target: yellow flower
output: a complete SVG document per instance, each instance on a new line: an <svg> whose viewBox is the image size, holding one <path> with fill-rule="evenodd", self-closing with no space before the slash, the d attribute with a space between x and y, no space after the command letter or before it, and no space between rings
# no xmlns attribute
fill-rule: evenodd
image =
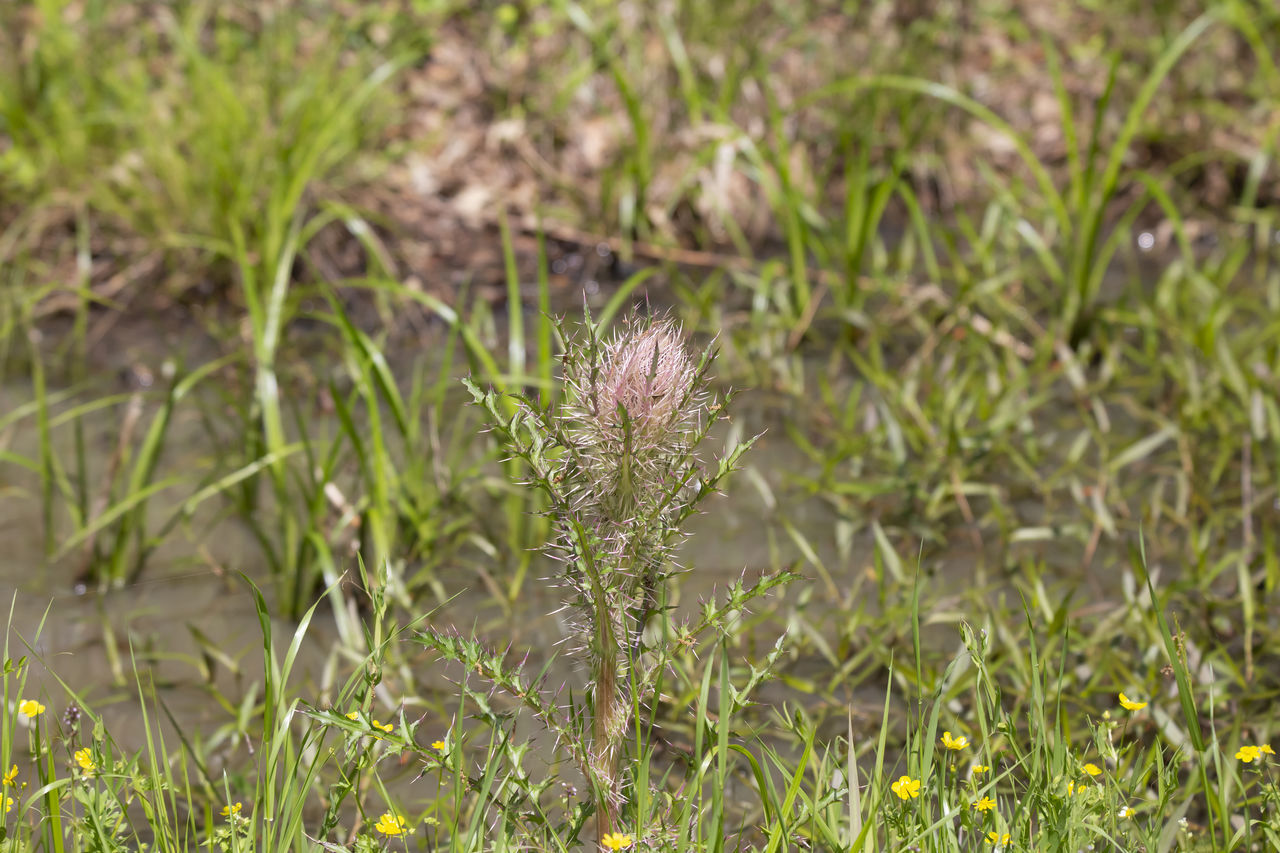
<svg viewBox="0 0 1280 853"><path fill-rule="evenodd" d="M946 748L952 750L961 750L968 746L968 742L967 737L963 736L954 739L950 731L944 731L941 741Z"/></svg>
<svg viewBox="0 0 1280 853"><path fill-rule="evenodd" d="M1096 777L1102 773L1102 770L1093 763L1086 763L1081 770L1092 777Z"/></svg>
<svg viewBox="0 0 1280 853"><path fill-rule="evenodd" d="M84 747L73 754L74 759L83 771L87 774L91 774L95 772L97 768L96 764L93 760L90 748Z"/></svg>
<svg viewBox="0 0 1280 853"><path fill-rule="evenodd" d="M976 764L971 767L971 772L973 775L977 775L988 772L990 771L990 767L985 765Z"/></svg>
<svg viewBox="0 0 1280 853"><path fill-rule="evenodd" d="M446 751L447 745L445 741L441 740L435 740L430 747L442 753Z"/></svg>
<svg viewBox="0 0 1280 853"><path fill-rule="evenodd" d="M903 775L895 782L891 785L891 789L900 799L905 800L919 797L921 786L921 780L913 779L907 775Z"/></svg>
<svg viewBox="0 0 1280 853"><path fill-rule="evenodd" d="M392 732L393 728L392 724L384 724L374 719L372 722L372 726L385 732L388 733Z"/></svg>
<svg viewBox="0 0 1280 853"><path fill-rule="evenodd" d="M1117 812L1117 817L1122 819L1131 816L1132 810L1126 806L1122 806Z"/></svg>
<svg viewBox="0 0 1280 853"><path fill-rule="evenodd" d="M351 711L345 715L346 718L353 721L358 721L359 717L359 713L356 711Z"/></svg>
<svg viewBox="0 0 1280 853"><path fill-rule="evenodd" d="M1072 796L1075 792L1076 787L1074 781L1068 781L1067 786L1067 795L1068 797Z"/></svg>
<svg viewBox="0 0 1280 853"><path fill-rule="evenodd" d="M230 817L241 814L244 805L240 802L237 802L223 807L221 812L223 816Z"/></svg>
<svg viewBox="0 0 1280 853"><path fill-rule="evenodd" d="M986 796L976 801L972 802L972 807L981 812L989 811L996 807L996 801Z"/></svg>
<svg viewBox="0 0 1280 853"><path fill-rule="evenodd" d="M996 845L1006 845L1010 842L1011 836L1007 833L1002 834L992 831L987 833L986 841L991 844Z"/></svg>
<svg viewBox="0 0 1280 853"><path fill-rule="evenodd" d="M1260 761L1262 753L1260 748L1256 746L1241 746L1235 755L1235 757L1245 763L1251 763L1254 761Z"/></svg>
<svg viewBox="0 0 1280 853"><path fill-rule="evenodd" d="M16 763L3 777L3 786L9 786L14 784L18 771Z"/></svg>
<svg viewBox="0 0 1280 853"><path fill-rule="evenodd" d="M19 712L29 718L34 718L42 713L47 709L44 705L35 700L21 700L18 708Z"/></svg>
<svg viewBox="0 0 1280 853"><path fill-rule="evenodd" d="M1270 744L1265 743L1258 746L1259 749L1262 754L1271 755L1275 755L1275 753L1270 745Z"/></svg>
<svg viewBox="0 0 1280 853"><path fill-rule="evenodd" d="M601 842L605 848L611 851L616 851L628 848L632 846L633 840L630 835L619 833L607 833L601 838Z"/></svg>
<svg viewBox="0 0 1280 853"><path fill-rule="evenodd" d="M391 837L404 835L413 831L412 829L406 828L406 820L401 816L396 815L391 812L386 812L379 819L375 825L375 830L383 834Z"/></svg>
<svg viewBox="0 0 1280 853"><path fill-rule="evenodd" d="M1129 699L1122 691L1119 695L1119 700L1121 705L1125 710L1132 711L1136 711L1141 710L1146 707L1148 703L1144 701L1137 701Z"/></svg>

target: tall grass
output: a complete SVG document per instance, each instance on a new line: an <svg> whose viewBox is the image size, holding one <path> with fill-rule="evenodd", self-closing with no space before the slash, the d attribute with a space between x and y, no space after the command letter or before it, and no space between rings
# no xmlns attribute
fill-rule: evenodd
<svg viewBox="0 0 1280 853"><path fill-rule="evenodd" d="M1267 723L1226 719L1222 694L1191 669L1181 634L1170 634L1159 591L1148 580L1129 617L1152 624L1155 680L1107 681L1091 689L1066 662L1079 654L1085 625L1040 626L1034 601L1021 616L975 609L959 624L960 645L943 669L927 670L917 646L914 663L893 663L885 673L881 711L867 729L849 716L840 737L826 739L809 713L788 706L759 721L751 708L761 687L774 677L789 642L785 636L745 671L728 661L736 615L761 589L735 584L722 604L677 635L682 641L713 625L693 687L690 752L672 761L658 758L655 722L638 699L621 766L628 768L624 800L602 847L672 850L865 850L914 846L929 850L1008 849L1074 850L1089 846L1157 850L1233 850L1271 842L1279 800ZM535 741L493 702L494 685L548 723L563 714L546 704L547 670L532 678L474 640L434 631L421 640L464 666L451 721L447 704L420 718L379 710L377 676L396 636L386 633L323 706L310 699L293 671L315 607L288 638L276 638L265 598L245 582L263 631L263 691L249 709L244 770L217 777L211 769L237 741L209 751L185 731L161 724L167 712L142 668L137 670L143 750L124 752L87 702L67 685L29 677L50 662L12 649L37 639L10 636L5 652L1 753L6 767L6 837L29 850L125 850L145 841L194 849L320 850L339 843L378 846L420 831L442 850L575 849L595 807L555 784L575 775L532 769ZM435 788L391 789L383 778L406 758ZM576 700L563 720L562 738L584 724ZM389 603L379 595L372 616L376 633ZM914 626L925 618L918 593L909 612ZM1162 666L1177 685L1161 686Z"/></svg>

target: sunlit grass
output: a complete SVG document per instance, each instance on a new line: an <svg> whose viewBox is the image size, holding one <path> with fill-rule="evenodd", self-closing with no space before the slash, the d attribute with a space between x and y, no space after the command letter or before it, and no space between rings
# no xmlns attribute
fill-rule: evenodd
<svg viewBox="0 0 1280 853"><path fill-rule="evenodd" d="M926 3L908 20L884 2L835 16L821 5L677 2L664 9L585 1L503 4L491 14L464 4L368 4L345 18L323 3L261 15L247 4L198 4L136 20L121 3L28 2L0 12L0 332L0 495L39 506L40 528L9 533L42 539L49 572L97 592L155 581L157 555L185 551L210 574L231 574L204 549L234 525L258 546L233 594L262 625L260 678L217 638L198 634L193 669L227 720L210 733L173 718L151 668L163 655L122 645L103 616L115 677L134 669L129 698L57 680L59 657L36 636L7 635L0 749L5 849L444 850L1250 850L1276 846L1276 536L1280 274L1275 262L1276 10L1249 0L1046 10L1091 31L1036 32L989 4ZM500 295L407 280L386 260L405 236L342 193L426 140L383 144L436 35L462 40L487 78L485 110L522 128L528 148L490 141L473 153L536 165L540 210L638 261L587 302L603 330L636 305L670 309L700 343L716 338L720 383L744 390L715 446L728 448L766 427L781 464L762 447L725 486L736 525L764 545L735 571L802 573L789 590L715 616L709 638L665 634L667 658L612 751L620 787L605 797L547 741L589 731L597 697L554 648L524 648L545 582L554 508L497 424L564 400L558 359L577 327L553 322L553 242L498 211L487 234L502 265ZM97 323L155 303L214 340L210 356L179 347L119 386L97 354L130 343ZM743 606L754 588L722 572L720 510L714 504L649 632L669 631L713 589ZM357 278L335 275L310 248L336 232L366 260ZM148 276L135 290L103 285L95 263L114 252ZM298 665L319 620L339 637L318 677ZM142 733L114 738L97 704L133 707ZM971 76L978 36L1009 52ZM594 133L604 140L584 171L568 152ZM531 736L530 722L563 714L562 730ZM420 658L418 630L452 664ZM490 409L465 406L464 374ZM1003 93L1025 76L1043 91Z"/></svg>

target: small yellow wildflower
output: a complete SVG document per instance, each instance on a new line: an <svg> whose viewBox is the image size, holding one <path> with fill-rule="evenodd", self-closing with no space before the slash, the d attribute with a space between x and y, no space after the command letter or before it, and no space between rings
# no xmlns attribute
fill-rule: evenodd
<svg viewBox="0 0 1280 853"><path fill-rule="evenodd" d="M446 751L447 745L445 741L441 740L436 740L431 744L431 748L436 750L442 753Z"/></svg>
<svg viewBox="0 0 1280 853"><path fill-rule="evenodd" d="M1258 746L1259 749L1262 754L1271 755L1276 755L1269 743L1265 743Z"/></svg>
<svg viewBox="0 0 1280 853"><path fill-rule="evenodd" d="M221 813L223 816L230 817L240 815L243 809L243 805L242 802L236 802L233 804L222 807Z"/></svg>
<svg viewBox="0 0 1280 853"><path fill-rule="evenodd" d="M1122 691L1119 695L1119 700L1121 705L1125 710L1132 711L1139 711L1146 707L1148 703L1144 701L1136 701L1128 698Z"/></svg>
<svg viewBox="0 0 1280 853"><path fill-rule="evenodd" d="M9 786L14 784L18 771L17 765L15 763L11 768L3 777L3 786Z"/></svg>
<svg viewBox="0 0 1280 853"><path fill-rule="evenodd" d="M96 764L93 760L91 748L85 747L74 752L73 757L82 770L87 774L91 774L95 772L97 768Z"/></svg>
<svg viewBox="0 0 1280 853"><path fill-rule="evenodd" d="M19 712L29 718L34 718L42 713L47 709L44 705L35 700L28 699L20 702L18 708Z"/></svg>
<svg viewBox="0 0 1280 853"><path fill-rule="evenodd" d="M1126 806L1122 806L1117 812L1117 817L1123 819L1128 817L1132 814L1132 810Z"/></svg>
<svg viewBox="0 0 1280 853"><path fill-rule="evenodd" d="M607 833L601 838L601 842L605 848L611 851L616 851L632 847L633 840L630 835L619 833Z"/></svg>
<svg viewBox="0 0 1280 853"><path fill-rule="evenodd" d="M1076 788L1074 781L1068 781L1067 786L1066 792L1068 797L1072 796L1075 792Z"/></svg>
<svg viewBox="0 0 1280 853"><path fill-rule="evenodd" d="M981 812L989 811L995 808L997 804L996 801L989 797L985 796L980 799L972 802L972 807Z"/></svg>
<svg viewBox="0 0 1280 853"><path fill-rule="evenodd" d="M891 791L901 799L906 800L919 797L922 781L914 778L904 775L891 785Z"/></svg>
<svg viewBox="0 0 1280 853"><path fill-rule="evenodd" d="M375 719L372 722L372 726L385 732L388 733L392 732L393 728L393 724L384 724Z"/></svg>
<svg viewBox="0 0 1280 853"><path fill-rule="evenodd" d="M957 738L953 738L951 731L944 731L941 741L945 748L952 750L961 750L968 746L968 738L962 735Z"/></svg>
<svg viewBox="0 0 1280 853"><path fill-rule="evenodd" d="M353 721L358 721L359 717L359 713L356 711L351 711L345 715L346 718Z"/></svg>
<svg viewBox="0 0 1280 853"><path fill-rule="evenodd" d="M979 775L990 771L990 767L985 765L976 764L971 767L971 775Z"/></svg>
<svg viewBox="0 0 1280 853"><path fill-rule="evenodd" d="M6 796L4 799L4 812L7 813L10 811L14 803L13 797Z"/></svg>
<svg viewBox="0 0 1280 853"><path fill-rule="evenodd" d="M1011 838L1010 834L1006 833L1002 835L996 832L992 831L987 833L986 841L991 844L996 845L1006 845L1010 842Z"/></svg>
<svg viewBox="0 0 1280 853"><path fill-rule="evenodd" d="M1102 770L1096 765L1092 763L1086 763L1081 770L1092 777L1096 777L1102 773Z"/></svg>
<svg viewBox="0 0 1280 853"><path fill-rule="evenodd" d="M1241 746L1234 757L1245 763L1251 763L1255 761L1260 761L1262 753L1260 748L1256 746Z"/></svg>
<svg viewBox="0 0 1280 853"><path fill-rule="evenodd" d="M407 828L405 818L387 811L379 819L375 825L375 830L387 836L392 837L399 836L414 832L411 828Z"/></svg>

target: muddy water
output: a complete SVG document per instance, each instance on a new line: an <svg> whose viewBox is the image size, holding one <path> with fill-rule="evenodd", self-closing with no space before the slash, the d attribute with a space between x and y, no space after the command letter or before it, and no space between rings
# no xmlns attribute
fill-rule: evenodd
<svg viewBox="0 0 1280 853"><path fill-rule="evenodd" d="M184 728L209 734L232 719L214 698L215 692L238 702L262 676L262 638L251 595L238 573L245 572L271 600L275 592L255 536L216 499L205 504L189 522L176 526L149 558L144 573L127 588L105 592L76 590L85 559L79 549L52 564L45 558L38 478L18 466L0 464L0 601L15 601L9 630L10 656L26 653L25 640L36 663L28 692L62 697L50 670L103 715L112 734L125 748L136 749L143 743L134 668ZM766 393L746 392L734 404L734 424L743 436L766 432L729 485L729 494L710 500L693 523L680 560L690 570L678 579L679 604L690 609L736 577L794 564L811 577L812 597L830 607L856 574L870 569L876 548L865 529L840 554L835 547L837 514L819 498L798 499L789 477L817 472L786 435L782 405ZM565 635L553 613L559 604L555 587L541 579L553 568L535 565L512 612L500 609L473 568L461 564L440 569L441 593L454 599L432 619L515 649L534 649L534 671ZM183 351L193 366L211 357L217 347L170 332L141 329L117 334L123 345L104 346L77 402L125 392L136 386L136 366L146 364L159 377L166 352ZM148 504L149 530L157 529L210 468L213 451L200 411L218 412L220 403L212 397L201 404L184 404L176 413L156 480L181 473L185 481ZM344 678L348 666L330 667L339 634L327 604L319 606L293 678L293 688L311 704L326 705ZM403 672L389 672L378 690L379 712L389 716L405 701L410 717L419 713L413 699L451 690L445 667L425 661ZM971 584L977 566L994 562L959 530L947 542L930 543L931 593ZM125 403L93 412L82 419L91 493L97 494L118 445ZM35 460L40 452L33 418L27 417L0 436L0 449ZM783 514L803 535L832 574L830 584L819 578L780 523ZM24 381L0 385L0 414L29 402L32 390ZM55 454L69 470L76 453L71 429L64 425L54 433ZM311 432L336 434L340 427L335 417L308 409ZM148 397L132 442L135 450L160 401ZM278 648L282 652L296 625L278 617L272 622ZM311 368L318 376L339 367L321 344ZM812 660L816 676L830 676L825 662ZM1040 507L1026 505L1018 513L1033 521ZM58 510L59 531L71 530L64 513ZM956 642L952 626L944 626L947 647ZM712 439L713 451L725 444L723 431ZM209 645L233 664L213 661ZM571 682L578 677L566 666L562 675ZM396 374L407 377L411 365L401 365ZM883 700L878 686L868 704ZM756 645L771 646L775 631ZM49 707L61 715L61 699ZM423 600L424 611L438 602Z"/></svg>
<svg viewBox="0 0 1280 853"><path fill-rule="evenodd" d="M61 715L66 708L54 674L103 716L111 735L127 750L141 747L143 736L136 672L184 729L209 734L232 721L214 694L238 703L262 679L262 635L250 593L239 572L255 580L270 601L276 592L254 535L215 498L202 506L188 522L177 525L151 555L142 574L125 588L102 592L80 585L88 556L80 546L54 562L45 557L39 478L17 465L0 465L0 606L14 605L8 627L10 656L28 654L33 664L26 694L44 696L51 712ZM743 394L735 428L747 435L768 430L747 460L754 471L737 476L729 495L710 500L683 548L679 598L689 608L738 576L800 561L799 551L771 521L785 476L804 464L765 406ZM444 596L458 596L432 620L479 633L496 645L535 649L535 666L565 635L553 613L559 606L556 588L542 579L552 567L535 565L512 613L501 611L471 568L444 566L439 576ZM148 531L159 530L182 500L197 490L214 454L200 411L218 408L207 400L178 407L155 481L182 474L185 482L157 495L148 503ZM319 605L292 683L308 703L326 705L344 679L349 666L330 667L339 636L328 604ZM98 494L118 447L127 402L88 413L81 420L91 494ZM54 410L54 415L73 404L137 389L137 364L160 365L154 349L145 346L104 359L73 399ZM403 701L450 689L442 665L428 663L409 672L389 673L379 689L380 710L390 717ZM0 436L0 449L32 460L40 456L34 417L26 417ZM53 433L54 452L63 467L72 472L76 450L72 428L64 424ZM16 381L0 387L0 411L9 412L31 401L31 386ZM148 396L132 438L134 451L161 402ZM276 617L272 623L278 651L282 653L297 625ZM312 433L338 433L337 418L313 413ZM815 500L808 509L815 527L830 527L830 512ZM73 528L58 497L55 527L64 535ZM790 506L788 516L804 518L805 509ZM727 434L716 435L713 450L723 445ZM829 535L816 535L815 544L830 542Z"/></svg>
<svg viewBox="0 0 1280 853"><path fill-rule="evenodd" d="M49 707L61 713L63 702L49 675L52 671L106 718L110 730L127 746L137 746L141 734L134 663L178 719L199 726L225 722L225 714L210 697L207 685L215 683L224 690L261 678L261 634L251 597L235 572L243 569L271 593L271 585L263 573L257 544L248 530L233 522L214 523L213 507L197 513L189 525L179 525L156 549L139 579L125 588L103 592L84 588L87 551L79 546L55 562L45 556L39 479L35 475L8 464L0 470L0 549L0 594L14 612L8 626L10 656L29 655L33 664L27 694L46 689L60 700ZM207 469L209 450L194 409L178 410L158 477L197 472ZM117 446L125 404L82 418L90 491L96 494ZM150 530L168 520L178 503L196 490L185 484L158 494L147 507ZM27 418L4 436L5 451L38 459L39 447L33 419ZM239 676L223 667L210 674L202 656L198 635L204 635L245 666ZM70 467L75 456L70 427L53 432L54 452L62 465ZM89 378L89 398L122 391L115 370ZM0 389L0 407L6 412L30 400L30 387L11 384ZM148 402L134 441L139 441L160 402ZM70 531L59 497L55 516L59 532ZM293 630L282 623L277 629L287 638ZM102 535L102 545L109 544L111 533Z"/></svg>

